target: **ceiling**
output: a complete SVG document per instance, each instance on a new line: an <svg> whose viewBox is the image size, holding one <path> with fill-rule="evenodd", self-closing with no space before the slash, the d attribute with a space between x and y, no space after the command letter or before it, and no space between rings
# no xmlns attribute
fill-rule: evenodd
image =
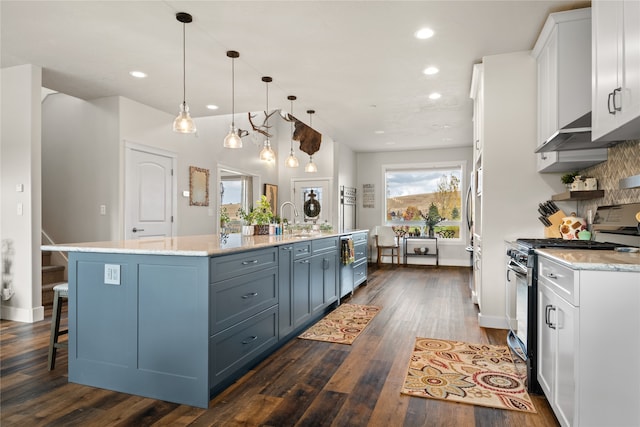
<svg viewBox="0 0 640 427"><path fill-rule="evenodd" d="M175 19L176 12L189 12L194 21L186 26L186 99L194 117L231 114L231 62L225 51L236 50L241 54L235 62L235 112L265 110L266 88L260 77L271 76L274 80L269 86L269 108L291 109L287 95L297 95L292 114L309 124L308 108L316 111L312 119L313 128L358 152L470 146L472 139L472 105L469 94L472 65L488 55L532 49L548 13L589 5L583 1L43 1L1 1L1 67L30 63L43 67L43 87L84 99L120 95L174 115L182 101L182 24ZM434 29L434 37L418 41L413 34L424 26ZM433 64L441 71L433 76L423 75L422 70ZM134 80L128 73L133 70L145 71L149 77ZM438 91L443 97L433 101L427 96ZM206 104L219 105L219 110L207 110Z"/></svg>

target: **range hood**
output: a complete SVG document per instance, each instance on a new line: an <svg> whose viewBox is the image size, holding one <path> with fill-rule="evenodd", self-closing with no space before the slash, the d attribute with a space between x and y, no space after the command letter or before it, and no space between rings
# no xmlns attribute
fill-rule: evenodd
<svg viewBox="0 0 640 427"><path fill-rule="evenodd" d="M587 149L606 148L616 144L615 142L607 141L592 141L591 136L591 113L590 111L563 128L556 131L541 145L534 151L537 153L549 152L556 151L583 150Z"/></svg>
<svg viewBox="0 0 640 427"><path fill-rule="evenodd" d="M625 189L640 188L640 174L624 178L619 180L619 188L621 189Z"/></svg>

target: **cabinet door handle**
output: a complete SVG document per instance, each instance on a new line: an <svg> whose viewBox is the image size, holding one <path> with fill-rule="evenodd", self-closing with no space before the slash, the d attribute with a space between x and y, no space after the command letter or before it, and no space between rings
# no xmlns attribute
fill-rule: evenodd
<svg viewBox="0 0 640 427"><path fill-rule="evenodd" d="M547 155L546 157L545 153L540 153L541 155L541 160L547 160Z"/></svg>
<svg viewBox="0 0 640 427"><path fill-rule="evenodd" d="M244 261L243 260L242 265L257 264L258 262L258 260L252 260L250 261Z"/></svg>
<svg viewBox="0 0 640 427"><path fill-rule="evenodd" d="M548 326L548 327L552 329L556 329L556 326L550 322L550 312L553 311L551 310L556 311L556 308L554 306L550 305L546 305L545 310L545 322Z"/></svg>
<svg viewBox="0 0 640 427"><path fill-rule="evenodd" d="M258 296L258 293L256 292L251 292L253 293L249 293L242 296L242 299L246 299Z"/></svg>
<svg viewBox="0 0 640 427"><path fill-rule="evenodd" d="M612 91L613 97L613 103L614 113L615 115L615 111L621 111L621 105L619 108L616 104L616 93L619 94L621 93L621 87L617 87L619 88L614 89L613 93Z"/></svg>
<svg viewBox="0 0 640 427"><path fill-rule="evenodd" d="M258 336L252 336L242 341L242 344L248 344L257 340L258 338Z"/></svg>
<svg viewBox="0 0 640 427"><path fill-rule="evenodd" d="M303 263L307 264L311 261L307 260L301 260L303 261L299 261L299 263Z"/></svg>
<svg viewBox="0 0 640 427"><path fill-rule="evenodd" d="M615 109L613 109L611 108L612 102L611 103L613 96L613 92L612 92L608 94L607 105L607 107L609 114L615 115L616 114Z"/></svg>

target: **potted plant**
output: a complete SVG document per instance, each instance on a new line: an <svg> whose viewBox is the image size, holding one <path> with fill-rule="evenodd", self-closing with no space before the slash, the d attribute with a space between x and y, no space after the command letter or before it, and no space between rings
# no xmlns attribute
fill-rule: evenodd
<svg viewBox="0 0 640 427"><path fill-rule="evenodd" d="M440 216L437 206L432 202L429 208L427 216L420 211L419 212L420 216L424 219L428 234L429 237L434 237L434 226L446 219Z"/></svg>
<svg viewBox="0 0 640 427"><path fill-rule="evenodd" d="M243 222L242 229L242 235L246 235L250 236L254 234L253 217L253 213L254 211L252 207L248 212L242 208L238 208L238 215Z"/></svg>
<svg viewBox="0 0 640 427"><path fill-rule="evenodd" d="M561 181L567 188L571 188L571 184L575 181L575 177L580 175L580 171L573 171L575 172L570 172L565 174L561 176Z"/></svg>
<svg viewBox="0 0 640 427"><path fill-rule="evenodd" d="M252 213L255 232L256 235L269 235L269 225L272 221L274 217L271 208L270 204L266 196L262 195L260 199L256 202L256 206Z"/></svg>
<svg viewBox="0 0 640 427"><path fill-rule="evenodd" d="M220 230L223 231L228 223L230 222L230 217L227 211L227 207L222 207L220 211Z"/></svg>

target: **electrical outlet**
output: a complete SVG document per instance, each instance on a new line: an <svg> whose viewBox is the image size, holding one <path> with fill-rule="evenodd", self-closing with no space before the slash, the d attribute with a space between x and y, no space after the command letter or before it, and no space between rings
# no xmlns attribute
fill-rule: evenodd
<svg viewBox="0 0 640 427"><path fill-rule="evenodd" d="M114 264L105 264L104 277L104 283L114 285L120 285L120 265Z"/></svg>

